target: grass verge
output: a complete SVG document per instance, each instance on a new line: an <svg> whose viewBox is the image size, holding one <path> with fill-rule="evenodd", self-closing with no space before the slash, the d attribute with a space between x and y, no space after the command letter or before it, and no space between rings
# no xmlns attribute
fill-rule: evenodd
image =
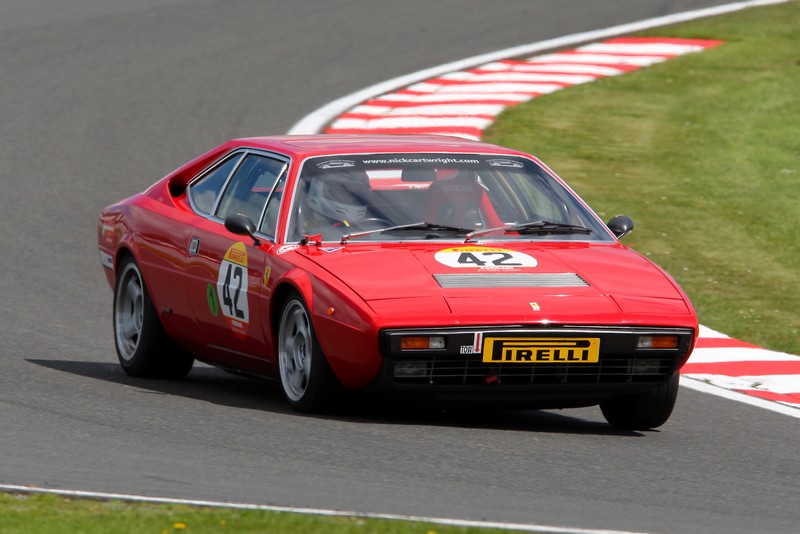
<svg viewBox="0 0 800 534"><path fill-rule="evenodd" d="M537 154L563 177L606 219L621 212L633 217L638 229L625 242L659 264L673 275L695 303L701 323L736 337L771 349L800 354L800 184L800 4L796 1L643 32L637 35L724 40L721 46L630 73L563 90L506 110L484 136L485 140Z"/></svg>
<svg viewBox="0 0 800 534"><path fill-rule="evenodd" d="M507 534L514 531L474 527L461 527L409 521L339 516L324 516L256 510L196 507L186 505L156 504L68 498L50 494L25 493L21 494L0 493L0 531L4 534L70 534L74 533L111 534L250 534L284 533L325 534L363 534L379 532L384 534Z"/></svg>

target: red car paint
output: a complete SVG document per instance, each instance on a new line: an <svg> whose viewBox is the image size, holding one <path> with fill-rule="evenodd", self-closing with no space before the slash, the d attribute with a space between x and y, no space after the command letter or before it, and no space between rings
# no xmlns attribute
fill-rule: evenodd
<svg viewBox="0 0 800 534"><path fill-rule="evenodd" d="M378 383L386 355L380 332L389 329L505 329L604 328L609 329L635 327L685 329L691 338L676 357L671 375L687 360L696 339L697 318L688 298L671 277L644 257L621 244L606 227L593 233L597 240L555 236L545 238L489 234L404 240L391 237L303 242L289 235L300 170L309 158L337 156L346 162L352 155L445 154L449 156L480 154L508 167L502 158L522 158L534 165L571 195L575 194L539 160L510 149L461 139L435 136L371 136L323 135L265 137L230 141L193 160L155 183L145 191L105 208L99 220L98 239L105 273L112 288L123 253L136 258L164 329L177 343L202 361L265 376L277 377L276 348L277 323L284 295L289 287L299 292L308 307L322 349L336 377L346 388L359 389ZM187 185L227 155L245 148L277 155L288 161L274 236L258 235L260 242L227 231L221 220L196 212L187 195ZM226 259L246 262L246 302L248 322L236 321L215 310L213 294L220 278L220 266ZM585 284L549 287L503 286L501 276L557 275L572 273ZM474 287L442 286L434 276L471 274L499 281L500 286ZM405 183L390 173L373 188L385 192L424 189L427 184ZM585 394L590 404L615 392L610 386L587 396L588 384L570 402ZM489 372L486 387L496 387L497 376ZM603 224L576 195L575 202ZM474 265L451 264L458 260Z"/></svg>

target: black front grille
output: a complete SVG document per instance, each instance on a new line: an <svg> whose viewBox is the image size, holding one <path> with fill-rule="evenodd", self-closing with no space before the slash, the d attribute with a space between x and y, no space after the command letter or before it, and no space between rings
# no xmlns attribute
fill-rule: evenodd
<svg viewBox="0 0 800 534"><path fill-rule="evenodd" d="M426 386L483 386L500 385L518 386L561 385L590 386L660 383L672 375L691 348L694 336L694 330L683 328L635 327L550 327L530 328L515 326L503 328L461 328L400 329L384 330L382 338L382 349L392 382L397 385ZM445 345L436 349L414 350L402 349L401 340L407 336L437 336ZM670 349L648 349L639 347L640 336L669 335L678 337L678 347ZM520 351L506 352L505 347L512 349L515 344ZM589 350L585 342L592 344L595 350ZM485 357L480 350L492 351ZM587 361L572 359L585 356Z"/></svg>
<svg viewBox="0 0 800 534"><path fill-rule="evenodd" d="M501 364L483 363L480 354L467 355L429 354L395 360L394 384L466 385L493 385L497 384L514 385L577 384L619 384L660 382L673 373L676 363L674 356L638 356L641 363L634 365L637 356L601 356L599 363L511 363ZM425 366L412 376L407 376L407 372L398 374L397 362L424 362ZM404 369L408 369L407 364L402 364Z"/></svg>

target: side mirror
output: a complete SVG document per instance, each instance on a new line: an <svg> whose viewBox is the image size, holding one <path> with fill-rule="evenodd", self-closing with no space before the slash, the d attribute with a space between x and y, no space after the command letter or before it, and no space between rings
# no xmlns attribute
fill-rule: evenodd
<svg viewBox="0 0 800 534"><path fill-rule="evenodd" d="M227 217L224 222L225 228L232 233L238 235L246 235L252 238L255 246L259 246L261 242L255 235L256 228L255 225L251 219L245 215L241 214L234 214Z"/></svg>
<svg viewBox="0 0 800 534"><path fill-rule="evenodd" d="M614 217L606 223L607 226L616 237L620 239L634 230L634 223L631 218L625 215L619 215Z"/></svg>

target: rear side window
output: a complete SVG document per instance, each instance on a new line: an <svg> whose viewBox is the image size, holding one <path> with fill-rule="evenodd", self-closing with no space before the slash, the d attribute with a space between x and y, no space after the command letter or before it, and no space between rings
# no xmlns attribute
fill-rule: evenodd
<svg viewBox="0 0 800 534"><path fill-rule="evenodd" d="M192 203L196 210L205 214L211 214L216 204L216 201L228 178L240 160L242 155L238 154L227 159L192 184L189 190L189 195Z"/></svg>

